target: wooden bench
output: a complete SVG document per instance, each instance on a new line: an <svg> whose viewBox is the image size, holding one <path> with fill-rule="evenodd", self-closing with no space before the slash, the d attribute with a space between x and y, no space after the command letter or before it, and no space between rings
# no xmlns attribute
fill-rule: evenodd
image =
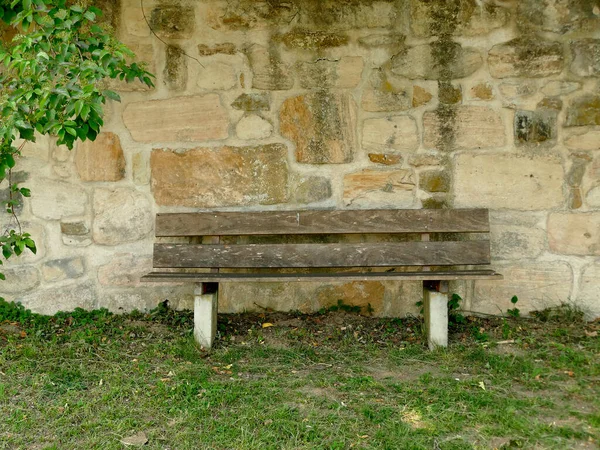
<svg viewBox="0 0 600 450"><path fill-rule="evenodd" d="M173 213L156 215L156 238L189 237L189 243L154 243L153 271L142 278L146 281L187 281L196 283L194 308L195 340L205 348L211 348L216 332L219 282L289 282L310 281L323 282L411 280L423 281L424 315L430 348L448 345L448 280L501 279L501 275L488 268L470 268L490 264L490 242L486 235L489 231L488 211L484 209L448 209L444 210L315 210L293 211ZM338 237L335 243L308 243L307 235L328 235L328 240ZM377 235L379 242L356 242L358 235ZM263 243L276 241L278 236L281 243ZM203 274L196 269L206 269Z"/></svg>

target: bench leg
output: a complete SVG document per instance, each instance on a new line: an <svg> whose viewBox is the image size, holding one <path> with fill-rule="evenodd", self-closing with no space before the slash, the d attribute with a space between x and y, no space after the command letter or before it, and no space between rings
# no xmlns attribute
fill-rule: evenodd
<svg viewBox="0 0 600 450"><path fill-rule="evenodd" d="M197 343L207 350L211 348L216 334L218 302L218 283L197 283L194 293L194 337Z"/></svg>
<svg viewBox="0 0 600 450"><path fill-rule="evenodd" d="M425 323L427 334L429 348L432 350L438 347L448 347L448 294L447 283L441 282L433 283L423 282L423 300Z"/></svg>

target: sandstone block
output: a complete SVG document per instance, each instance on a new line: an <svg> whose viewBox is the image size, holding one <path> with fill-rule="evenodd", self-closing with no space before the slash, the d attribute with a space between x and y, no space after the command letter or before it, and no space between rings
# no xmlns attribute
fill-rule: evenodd
<svg viewBox="0 0 600 450"><path fill-rule="evenodd" d="M518 38L506 43L496 45L489 51L488 62L490 73L494 78L521 77L531 77L535 78L548 76L560 73L563 69L564 63L564 58L562 44L558 42L551 42L526 38Z"/></svg>
<svg viewBox="0 0 600 450"><path fill-rule="evenodd" d="M556 124L558 112L544 109L533 111L517 111L515 114L514 124L515 142L518 145L530 146L549 145L555 144L556 140Z"/></svg>
<svg viewBox="0 0 600 450"><path fill-rule="evenodd" d="M530 97L536 93L538 88L536 81L524 80L517 82L507 82L499 84L499 90L502 96L506 99L510 101L521 101L526 98Z"/></svg>
<svg viewBox="0 0 600 450"><path fill-rule="evenodd" d="M268 111L270 108L270 99L268 93L251 93L249 94L243 93L235 99L235 101L231 104L232 108L237 110L250 111Z"/></svg>
<svg viewBox="0 0 600 450"><path fill-rule="evenodd" d="M315 61L297 63L297 71L301 87L306 89L343 88L351 88L356 87L361 80L364 64L362 57L343 57L339 61L333 60L319 59Z"/></svg>
<svg viewBox="0 0 600 450"><path fill-rule="evenodd" d="M317 2L298 2L300 9L298 20L299 24L307 28L312 27L322 28L330 32L334 30L348 30L364 28L375 28L392 29L397 26L398 14L396 2L389 0L378 0L370 2L340 2L336 0L324 0Z"/></svg>
<svg viewBox="0 0 600 450"><path fill-rule="evenodd" d="M81 257L76 257L72 258L65 258L52 260L45 263L42 267L42 272L45 282L54 282L66 279L72 279L81 277L84 273L85 268L83 260Z"/></svg>
<svg viewBox="0 0 600 450"><path fill-rule="evenodd" d="M385 70L379 69L375 69L370 76L369 83L363 91L362 100L362 109L371 112L381 112L404 111L411 108L412 86L406 80L395 77Z"/></svg>
<svg viewBox="0 0 600 450"><path fill-rule="evenodd" d="M150 20L150 24L153 31L160 37L164 39L187 39L191 38L195 30L195 12L193 7L184 6L180 4L162 5L152 10Z"/></svg>
<svg viewBox="0 0 600 450"><path fill-rule="evenodd" d="M490 100L494 97L492 85L488 83L482 82L472 87L470 91L471 97L476 99L483 100Z"/></svg>
<svg viewBox="0 0 600 450"><path fill-rule="evenodd" d="M566 95L577 90L581 89L581 83L577 82L564 81L558 80L550 81L541 89L543 94L549 96L549 97Z"/></svg>
<svg viewBox="0 0 600 450"><path fill-rule="evenodd" d="M87 310L91 310L97 307L95 286L92 282L80 282L82 283L73 284L66 286L41 289L38 289L29 294L16 298L16 300L21 302L26 307L36 313L48 315L52 315L60 311L72 311L76 308L81 308Z"/></svg>
<svg viewBox="0 0 600 450"><path fill-rule="evenodd" d="M372 34L367 36L361 37L358 40L359 45L366 48L371 49L381 48L393 50L397 50L403 47L406 37L405 35L397 33L391 33L389 34Z"/></svg>
<svg viewBox="0 0 600 450"><path fill-rule="evenodd" d="M363 149L370 151L387 151L391 150L411 152L416 150L419 145L419 140L416 122L412 117L405 115L398 115L372 119L368 119L363 122L362 143Z"/></svg>
<svg viewBox="0 0 600 450"><path fill-rule="evenodd" d="M505 132L501 117L494 109L482 106L460 106L450 109L440 109L426 112L423 117L424 135L424 145L428 148L437 148L470 149L502 147L505 143Z"/></svg>
<svg viewBox="0 0 600 450"><path fill-rule="evenodd" d="M126 5L122 7L122 24L128 34L140 37L148 37L151 35L151 31L146 22L142 9L139 5L135 6Z"/></svg>
<svg viewBox="0 0 600 450"><path fill-rule="evenodd" d="M344 185L343 198L346 205L367 206L380 206L409 207L413 205L414 201L415 180L412 171L408 170L377 170L367 169L360 172L348 174L344 176Z"/></svg>
<svg viewBox="0 0 600 450"><path fill-rule="evenodd" d="M163 76L168 88L174 91L182 91L186 89L188 77L187 58L184 51L179 46L173 45L168 45L166 49L166 61Z"/></svg>
<svg viewBox="0 0 600 450"><path fill-rule="evenodd" d="M86 192L76 185L60 181L56 181L45 179L35 180L35 185L32 186L32 196L30 200L32 211L35 216L45 220L57 220L64 217L84 214L88 198Z"/></svg>
<svg viewBox="0 0 600 450"><path fill-rule="evenodd" d="M576 304L583 310L588 319L595 319L600 316L600 300L598 294L600 291L600 266L597 264L592 264L584 269L581 279L581 283L579 293Z"/></svg>
<svg viewBox="0 0 600 450"><path fill-rule="evenodd" d="M201 68L197 81L197 84L200 88L208 90L228 90L234 88L238 83L238 79L234 67L228 64L219 62L213 62L209 64L205 64L205 68Z"/></svg>
<svg viewBox="0 0 600 450"><path fill-rule="evenodd" d="M170 307L177 310L192 309L194 301L193 292L193 284L189 283L181 286L158 286L155 282L151 287L123 287L116 291L112 289L102 291L98 296L98 303L115 313L126 313L136 310L144 312L148 312L156 307L161 302L168 300Z"/></svg>
<svg viewBox="0 0 600 450"><path fill-rule="evenodd" d="M557 306L569 300L571 293L573 278L571 267L567 264L562 262L531 262L524 260L514 263L494 264L494 269L504 275L504 280L479 280L475 282L474 294L471 307L473 311L495 315L510 308L514 307L510 300L515 294L519 300L517 306L523 315L533 311L540 310L550 307Z"/></svg>
<svg viewBox="0 0 600 450"><path fill-rule="evenodd" d="M503 208L517 210L543 210L559 207L564 204L563 191L563 182L564 174L561 162L557 159L541 157L535 158L523 156L498 154L460 154L455 159L455 174L454 181L455 207L482 207L494 209Z"/></svg>
<svg viewBox="0 0 600 450"><path fill-rule="evenodd" d="M459 43L437 41L431 44L427 44L411 47L395 56L391 60L391 71L396 75L410 79L445 80L464 78L476 72L483 64L482 58L478 51L472 48L463 48Z"/></svg>
<svg viewBox="0 0 600 450"><path fill-rule="evenodd" d="M325 308L337 305L340 299L347 305L360 307L363 314L368 315L370 307L373 311L371 312L380 314L384 310L385 294L385 287L383 283L379 282L367 282L357 281L343 284L326 285L316 291L318 304Z"/></svg>
<svg viewBox="0 0 600 450"><path fill-rule="evenodd" d="M6 297L6 294L17 294L29 291L39 286L41 277L38 269L32 266L18 266L11 268L4 268L4 265L0 271L7 278L4 280L0 280L1 286L2 297Z"/></svg>
<svg viewBox="0 0 600 450"><path fill-rule="evenodd" d="M392 153L368 153L369 160L374 163L378 164L387 165L397 165L403 163L403 158L400 154Z"/></svg>
<svg viewBox="0 0 600 450"><path fill-rule="evenodd" d="M513 259L517 260L537 258L546 248L546 239L545 232L541 229L533 226L511 225L492 222L490 235L491 255L494 260L504 260Z"/></svg>
<svg viewBox="0 0 600 450"><path fill-rule="evenodd" d="M75 158L75 163L79 177L83 181L117 181L123 179L125 174L125 160L119 137L115 134L110 132L102 132L97 137L95 141L78 142Z"/></svg>
<svg viewBox="0 0 600 450"><path fill-rule="evenodd" d="M98 279L101 284L107 286L139 286L141 277L152 270L152 257L147 255L125 254L121 253L115 255L113 259L107 264L98 268Z"/></svg>
<svg viewBox="0 0 600 450"><path fill-rule="evenodd" d="M433 98L432 94L423 88L417 85L413 87L412 107L415 108L426 104Z"/></svg>
<svg viewBox="0 0 600 450"><path fill-rule="evenodd" d="M271 123L257 115L247 115L240 120L236 126L236 133L239 138L247 140L262 139L270 137L273 131L273 127Z"/></svg>
<svg viewBox="0 0 600 450"><path fill-rule="evenodd" d="M454 86L450 82L446 81L441 81L438 85L438 98L440 103L448 105L452 105L456 104L461 103L463 97L462 94L462 89L460 85Z"/></svg>
<svg viewBox="0 0 600 450"><path fill-rule="evenodd" d="M574 134L567 137L564 142L567 148L575 150L583 150L587 151L600 150L600 129L591 129L593 130L588 130L581 134Z"/></svg>
<svg viewBox="0 0 600 450"><path fill-rule="evenodd" d="M221 43L210 46L203 44L198 44L198 51L200 56L210 56L218 54L233 55L237 53L237 48L234 43L227 42L225 43Z"/></svg>
<svg viewBox="0 0 600 450"><path fill-rule="evenodd" d="M444 164L446 161L446 157L436 154L426 153L421 154L416 154L412 155L409 161L409 164L415 167L430 166L438 166Z"/></svg>
<svg viewBox="0 0 600 450"><path fill-rule="evenodd" d="M328 48L344 46L348 43L349 39L347 35L342 33L330 33L322 31L315 31L299 28L295 28L284 34L277 34L272 37L275 42L282 42L286 47L294 49L311 50L316 50Z"/></svg>
<svg viewBox="0 0 600 450"><path fill-rule="evenodd" d="M233 147L199 148L184 151L154 150L151 156L152 187L156 202L160 205L210 208L214 207L238 205L274 204L286 202L287 198L288 167L287 162L287 147L281 144L271 144L254 147Z"/></svg>
<svg viewBox="0 0 600 450"><path fill-rule="evenodd" d="M332 195L331 183L329 178L317 176L309 176L307 177L302 177L298 182L293 194L293 202L301 204L308 204L323 201L329 199Z"/></svg>
<svg viewBox="0 0 600 450"><path fill-rule="evenodd" d="M518 2L518 7L516 12L517 22L520 28L527 30L540 31L547 31L557 33L566 33L574 31L584 32L597 30L600 26L600 20L597 3L593 1L581 0L568 1L560 0L526 0Z"/></svg>
<svg viewBox="0 0 600 450"><path fill-rule="evenodd" d="M158 142L214 140L224 139L228 137L229 117L220 100L219 96L214 94L179 97L164 100L156 100L132 103L127 106L123 114L123 121L136 141L153 143Z"/></svg>
<svg viewBox="0 0 600 450"><path fill-rule="evenodd" d="M289 66L283 62L274 48L267 48L257 45L252 45L246 52L248 57L253 75L252 82L252 87L256 89L273 90L287 90L293 87L294 81L292 73Z"/></svg>
<svg viewBox="0 0 600 450"><path fill-rule="evenodd" d="M593 213L551 213L548 219L548 236L550 248L553 252L563 254L600 256L600 213L595 212Z"/></svg>
<svg viewBox="0 0 600 450"><path fill-rule="evenodd" d="M94 195L94 215L92 229L93 240L98 244L107 245L115 245L139 240L144 238L152 231L154 219L152 207L147 197L143 194L134 190L125 188L118 188L114 189L96 189Z"/></svg>
<svg viewBox="0 0 600 450"><path fill-rule="evenodd" d="M451 175L449 171L433 170L430 170L419 173L419 188L424 191L432 193L443 192L449 192L451 184Z"/></svg>
<svg viewBox="0 0 600 450"><path fill-rule="evenodd" d="M589 207L598 209L599 207L600 209L600 186L591 189L587 192L586 197L586 202Z"/></svg>
<svg viewBox="0 0 600 450"><path fill-rule="evenodd" d="M280 111L280 129L283 136L291 140L296 146L296 158L299 163L320 164L336 164L352 162L356 147L356 104L350 95L324 91L320 91L286 99L283 104Z"/></svg>
<svg viewBox="0 0 600 450"><path fill-rule="evenodd" d="M567 111L567 115L565 123L565 126L569 127L573 126L577 126L600 125L600 96L596 95L586 95L573 100Z"/></svg>

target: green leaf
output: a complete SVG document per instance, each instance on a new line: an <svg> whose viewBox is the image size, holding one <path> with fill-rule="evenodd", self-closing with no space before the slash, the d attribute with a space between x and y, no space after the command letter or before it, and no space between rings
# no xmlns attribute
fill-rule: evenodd
<svg viewBox="0 0 600 450"><path fill-rule="evenodd" d="M104 90L102 94L106 97L112 100L120 102L121 100L120 96L115 92L110 90Z"/></svg>

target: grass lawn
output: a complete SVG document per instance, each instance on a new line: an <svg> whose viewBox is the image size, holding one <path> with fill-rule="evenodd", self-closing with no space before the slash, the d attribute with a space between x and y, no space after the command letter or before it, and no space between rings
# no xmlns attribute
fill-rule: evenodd
<svg viewBox="0 0 600 450"><path fill-rule="evenodd" d="M464 323L452 326L449 350L426 351L419 319L381 319L361 316L344 308L313 315L270 313L219 316L219 340L211 353L199 350L191 339L192 315L160 308L150 314L112 315L105 311L63 313L52 318L36 317L3 303L0 308L0 449L125 449L122 441L152 449L474 449L515 448L598 449L600 436L600 322L586 323L570 310L542 314L536 319L467 318Z"/></svg>

